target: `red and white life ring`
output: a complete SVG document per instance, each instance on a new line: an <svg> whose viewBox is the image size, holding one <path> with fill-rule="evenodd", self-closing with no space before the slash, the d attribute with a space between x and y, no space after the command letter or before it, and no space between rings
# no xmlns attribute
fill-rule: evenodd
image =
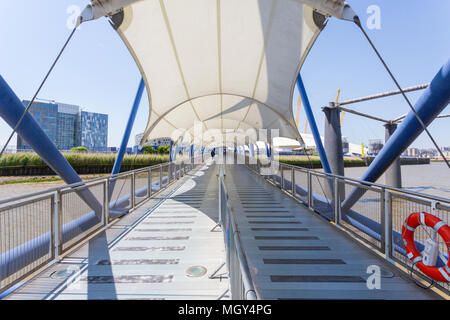
<svg viewBox="0 0 450 320"><path fill-rule="evenodd" d="M408 258L425 274L436 281L443 282L450 282L450 260L449 258L446 266L442 267L428 266L423 263L421 254L416 247L414 240L414 230L420 225L431 227L443 238L447 246L447 253L450 253L450 227L442 220L435 216L425 212L414 212L405 221L402 228L402 233L403 243L407 253Z"/></svg>

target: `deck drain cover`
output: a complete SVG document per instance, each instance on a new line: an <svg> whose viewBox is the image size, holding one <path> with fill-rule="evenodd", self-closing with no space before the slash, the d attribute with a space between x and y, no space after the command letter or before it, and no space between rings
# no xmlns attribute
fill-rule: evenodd
<svg viewBox="0 0 450 320"><path fill-rule="evenodd" d="M66 268L68 269L64 269L56 271L49 276L52 278L67 278L71 276L77 271L72 268Z"/></svg>
<svg viewBox="0 0 450 320"><path fill-rule="evenodd" d="M106 259L102 260L100 260L95 264L98 265L111 265L111 261Z"/></svg>
<svg viewBox="0 0 450 320"><path fill-rule="evenodd" d="M206 274L207 270L205 267L201 266L190 266L186 271L187 275L191 277L200 277Z"/></svg>

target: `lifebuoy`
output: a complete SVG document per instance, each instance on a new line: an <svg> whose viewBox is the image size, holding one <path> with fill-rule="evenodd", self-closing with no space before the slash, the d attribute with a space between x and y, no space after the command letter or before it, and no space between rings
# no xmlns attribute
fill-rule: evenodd
<svg viewBox="0 0 450 320"><path fill-rule="evenodd" d="M435 216L425 212L415 212L408 216L403 225L402 232L403 243L407 253L408 258L425 274L436 281L443 282L450 282L450 259L448 259L447 265L442 267L428 266L422 260L422 256L415 245L414 238L414 230L420 225L431 227L444 239L447 249L447 255L450 251L450 227L442 220Z"/></svg>

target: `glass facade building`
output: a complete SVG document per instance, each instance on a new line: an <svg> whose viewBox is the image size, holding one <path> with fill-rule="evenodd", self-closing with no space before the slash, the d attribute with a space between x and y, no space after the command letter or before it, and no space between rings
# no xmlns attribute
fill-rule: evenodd
<svg viewBox="0 0 450 320"><path fill-rule="evenodd" d="M103 152L107 150L108 120L108 115L81 111L79 106L53 102L34 102L30 107L29 111L44 131L60 150L69 150L74 147L82 146L86 147L89 151L96 151ZM29 150L30 146L18 135L17 140L17 150ZM24 105L28 105L29 101L23 101Z"/></svg>
<svg viewBox="0 0 450 320"><path fill-rule="evenodd" d="M57 121L58 107L56 103L50 102L34 102L30 107L28 112L33 115L34 118L43 130L52 141L55 141L57 134ZM23 149L27 150L32 148L17 134L17 149ZM24 105L27 107L30 101L23 101Z"/></svg>
<svg viewBox="0 0 450 320"><path fill-rule="evenodd" d="M108 117L108 115L96 113L86 112L82 111L80 114L80 137L81 141L80 145L85 147L90 150L94 151L105 152L107 148Z"/></svg>

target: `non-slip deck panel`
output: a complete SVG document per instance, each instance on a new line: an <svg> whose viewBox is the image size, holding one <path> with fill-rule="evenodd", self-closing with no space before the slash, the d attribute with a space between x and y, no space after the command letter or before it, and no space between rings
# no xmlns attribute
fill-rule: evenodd
<svg viewBox="0 0 450 320"><path fill-rule="evenodd" d="M316 265L329 264L333 265L340 264L345 264L344 260L338 259L270 259L264 258L263 260L264 264L295 264Z"/></svg>
<svg viewBox="0 0 450 320"><path fill-rule="evenodd" d="M189 236L170 237L159 236L155 236L153 237L130 237L125 239L128 240L143 241L152 240L188 240L189 238Z"/></svg>
<svg viewBox="0 0 450 320"><path fill-rule="evenodd" d="M100 284L117 283L158 283L171 282L173 278L173 275L129 275L125 276L93 276L81 277L79 281L84 281L90 283Z"/></svg>
<svg viewBox="0 0 450 320"><path fill-rule="evenodd" d="M325 282L336 283L334 282L344 283L366 282L362 277L354 276L332 276L328 275L324 276L316 275L318 276L300 276L302 275L297 276L275 275L271 275L270 278L272 282Z"/></svg>
<svg viewBox="0 0 450 320"><path fill-rule="evenodd" d="M257 221L251 220L247 222L250 224L300 224L303 222L297 221Z"/></svg>
<svg viewBox="0 0 450 320"><path fill-rule="evenodd" d="M156 265L167 265L178 264L180 260L178 259L123 259L121 260L101 260L96 263L96 265Z"/></svg>
<svg viewBox="0 0 450 320"><path fill-rule="evenodd" d="M255 240L319 240L319 237L315 236L254 236Z"/></svg>
<svg viewBox="0 0 450 320"><path fill-rule="evenodd" d="M249 230L254 231L275 231L273 232L279 231L283 232L296 231L309 231L309 229L307 228L252 228Z"/></svg>
<svg viewBox="0 0 450 320"><path fill-rule="evenodd" d="M260 250L273 251L284 251L288 250L297 251L312 251L327 250L331 250L329 247L325 246L258 246L259 251Z"/></svg>

